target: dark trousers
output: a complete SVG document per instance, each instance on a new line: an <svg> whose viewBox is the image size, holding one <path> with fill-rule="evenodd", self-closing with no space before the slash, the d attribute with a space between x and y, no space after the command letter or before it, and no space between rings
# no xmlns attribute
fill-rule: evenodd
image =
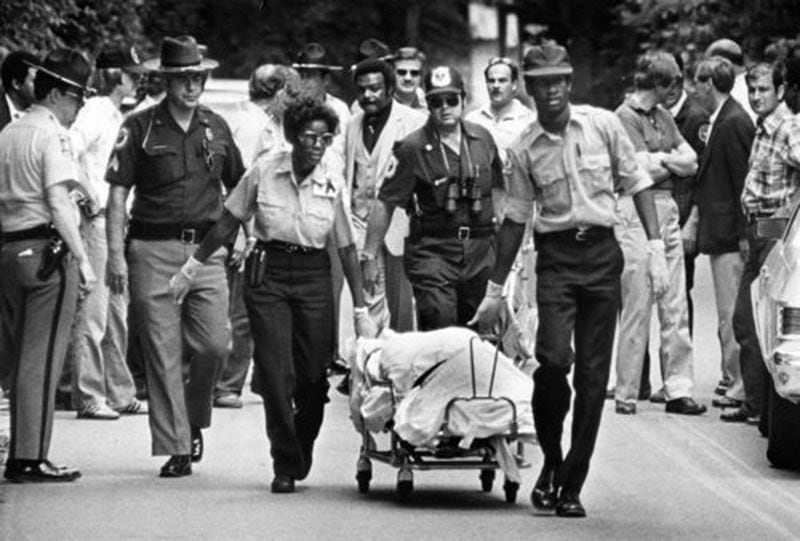
<svg viewBox="0 0 800 541"><path fill-rule="evenodd" d="M492 237L461 240L422 237L406 241L405 262L406 273L412 286L417 305L418 327L421 331L440 329L448 326L463 325L472 318L485 293L486 287L495 259L495 249Z"/></svg>
<svg viewBox="0 0 800 541"><path fill-rule="evenodd" d="M254 389L259 391L264 401L267 435L270 442L274 473L304 479L310 470L314 442L321 427L328 388L326 368L333 351L333 292L329 259L326 252L311 254L288 254L270 250L267 254L268 266L261 284L254 287L245 284L245 299L254 341Z"/></svg>
<svg viewBox="0 0 800 541"><path fill-rule="evenodd" d="M575 494L580 491L587 475L599 427L609 373L617 315L620 305L620 277L623 266L623 256L611 229L597 238L580 242L569 235L560 233L536 235L538 254L536 269L539 324L536 341L536 356L540 365L534 373L533 412L536 429L544 456L544 467L556 471L555 485ZM568 377L573 359L575 367L573 380L574 396L571 448L564 458L561 445L563 422L570 406L571 392ZM571 353L573 334L575 351Z"/></svg>
<svg viewBox="0 0 800 541"><path fill-rule="evenodd" d="M734 335L740 346L740 364L745 393L745 405L755 414L761 414L765 399L765 379L768 375L762 356L755 328L750 287L753 281L758 277L761 268L769 252L775 244L775 240L755 238L754 227L750 226L748 230L749 255L743 270L733 318Z"/></svg>

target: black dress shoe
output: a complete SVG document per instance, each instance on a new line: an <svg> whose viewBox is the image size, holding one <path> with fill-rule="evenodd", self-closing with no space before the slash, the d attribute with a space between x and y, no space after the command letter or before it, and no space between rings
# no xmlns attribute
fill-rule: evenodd
<svg viewBox="0 0 800 541"><path fill-rule="evenodd" d="M577 494L566 493L562 493L559 497L555 508L557 517L580 518L586 516L586 512Z"/></svg>
<svg viewBox="0 0 800 541"><path fill-rule="evenodd" d="M534 508L541 511L553 511L556 507L556 489L554 485L555 470L543 469L535 484L531 494L531 501Z"/></svg>
<svg viewBox="0 0 800 541"><path fill-rule="evenodd" d="M191 461L196 463L201 461L203 457L204 445L201 429L193 427L191 429Z"/></svg>
<svg viewBox="0 0 800 541"><path fill-rule="evenodd" d="M276 474L274 478L271 483L271 493L291 493L295 491L295 486L294 479L288 475L282 474Z"/></svg>
<svg viewBox="0 0 800 541"><path fill-rule="evenodd" d="M628 403L623 401L617 400L615 403L615 411L617 414L630 415L636 414L636 403Z"/></svg>
<svg viewBox="0 0 800 541"><path fill-rule="evenodd" d="M688 415L698 415L706 412L707 410L706 406L697 403L690 397L684 397L666 401L665 411L668 413L672 413Z"/></svg>
<svg viewBox="0 0 800 541"><path fill-rule="evenodd" d="M166 478L174 478L187 476L192 474L191 460L190 455L172 455L166 463L161 468L159 476Z"/></svg>
<svg viewBox="0 0 800 541"><path fill-rule="evenodd" d="M712 406L714 407L723 409L728 408L737 408L742 405L742 401L725 396L720 396L722 397L712 399Z"/></svg>
<svg viewBox="0 0 800 541"><path fill-rule="evenodd" d="M740 423L757 424L759 420L758 415L753 413L749 407L743 405L738 408L730 412L721 413L720 418L723 422Z"/></svg>
<svg viewBox="0 0 800 541"><path fill-rule="evenodd" d="M71 482L81 477L80 473L77 469L65 467L57 467L47 460L38 461L22 460L16 460L12 459L7 461L4 477L9 481L15 483L34 483L57 482Z"/></svg>

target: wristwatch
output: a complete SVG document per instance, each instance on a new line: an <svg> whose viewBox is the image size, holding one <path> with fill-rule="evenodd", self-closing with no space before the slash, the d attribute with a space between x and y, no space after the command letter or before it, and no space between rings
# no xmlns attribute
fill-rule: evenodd
<svg viewBox="0 0 800 541"><path fill-rule="evenodd" d="M373 254L366 252L361 252L359 255L359 259L361 262L368 261L374 261L376 258L375 254Z"/></svg>

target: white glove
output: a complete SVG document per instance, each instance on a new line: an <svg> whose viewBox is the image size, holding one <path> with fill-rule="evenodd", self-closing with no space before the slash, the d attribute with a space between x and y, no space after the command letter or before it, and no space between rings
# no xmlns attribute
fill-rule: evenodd
<svg viewBox="0 0 800 541"><path fill-rule="evenodd" d="M169 280L169 288L175 300L176 304L180 305L190 289L191 283L196 275L198 269L204 265L192 256L190 256L178 272Z"/></svg>
<svg viewBox="0 0 800 541"><path fill-rule="evenodd" d="M505 306L505 302L503 292L503 285L495 283L489 279L487 286L485 295L472 319L466 325L471 326L477 323L480 332L491 332L494 326L499 323L504 315L503 309Z"/></svg>
<svg viewBox="0 0 800 541"><path fill-rule="evenodd" d="M378 333L378 328L376 324L369 315L369 309L366 307L355 307L353 311L354 315L354 324L357 337L370 338L375 338Z"/></svg>
<svg viewBox="0 0 800 541"><path fill-rule="evenodd" d="M652 239L648 241L647 251L649 255L648 264L648 272L651 283L652 292L655 297L659 298L667 292L669 285L664 242L660 239Z"/></svg>

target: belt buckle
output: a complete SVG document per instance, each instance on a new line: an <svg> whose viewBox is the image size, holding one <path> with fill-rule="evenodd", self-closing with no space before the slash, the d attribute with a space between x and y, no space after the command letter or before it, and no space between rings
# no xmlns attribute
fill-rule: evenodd
<svg viewBox="0 0 800 541"><path fill-rule="evenodd" d="M574 237L576 241L580 242L584 242L588 240L588 236L587 229L585 228L577 228L576 232Z"/></svg>
<svg viewBox="0 0 800 541"><path fill-rule="evenodd" d="M300 247L297 245L291 243L287 243L285 246L285 250L287 254L292 254L296 253L300 251Z"/></svg>
<svg viewBox="0 0 800 541"><path fill-rule="evenodd" d="M469 239L471 235L471 231L470 227L466 226L462 226L458 228L457 236L459 240L465 240Z"/></svg>
<svg viewBox="0 0 800 541"><path fill-rule="evenodd" d="M192 244L196 243L197 230L193 228L189 229L181 229L180 242L187 244Z"/></svg>

